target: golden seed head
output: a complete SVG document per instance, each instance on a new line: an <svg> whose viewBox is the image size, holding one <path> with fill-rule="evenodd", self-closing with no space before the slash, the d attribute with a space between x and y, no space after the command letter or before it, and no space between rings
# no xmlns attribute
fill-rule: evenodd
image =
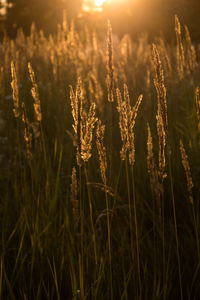
<svg viewBox="0 0 200 300"><path fill-rule="evenodd" d="M114 90L114 74L113 57L113 53L112 36L112 28L109 20L108 19L107 28L107 84L108 96L108 100L109 102L113 102L114 100L114 94L113 96Z"/></svg>
<svg viewBox="0 0 200 300"><path fill-rule="evenodd" d="M101 175L103 183L106 185L106 172L107 166L106 153L106 149L104 145L104 141L105 125L102 125L101 121L99 120L97 124L96 135L97 139L96 142L99 156L100 166Z"/></svg>
<svg viewBox="0 0 200 300"><path fill-rule="evenodd" d="M31 134L29 127L30 129L30 126L26 110L24 102L22 104L22 121L24 125L24 138L26 145L27 155L28 159L31 159L32 157L32 132Z"/></svg>
<svg viewBox="0 0 200 300"><path fill-rule="evenodd" d="M195 96L196 108L198 123L198 128L200 132L200 94L199 87L196 87L195 92Z"/></svg>
<svg viewBox="0 0 200 300"><path fill-rule="evenodd" d="M83 161L87 162L91 156L92 144L92 137L93 137L92 133L94 126L97 121L97 119L95 116L95 107L96 107L95 103L92 103L90 107L88 115L85 120L84 125L84 131L82 135L81 146L81 157L83 160Z"/></svg>
<svg viewBox="0 0 200 300"><path fill-rule="evenodd" d="M72 175L71 192L71 201L73 209L73 216L75 225L77 225L78 219L78 201L77 194L78 196L77 186L77 182L76 169L77 168L73 167L72 171Z"/></svg>
<svg viewBox="0 0 200 300"><path fill-rule="evenodd" d="M179 19L177 15L175 15L175 30L178 35L181 35L181 27Z"/></svg>
<svg viewBox="0 0 200 300"><path fill-rule="evenodd" d="M13 107L14 105L13 111L15 118L19 118L20 114L19 109L19 91L18 82L15 66L13 61L11 61L11 73L12 79L11 83L13 99Z"/></svg>
<svg viewBox="0 0 200 300"><path fill-rule="evenodd" d="M134 107L132 109L130 103L130 99L127 85L125 83L124 86L124 100L122 100L122 95L118 88L116 91L117 95L118 107L117 107L119 114L119 124L121 135L121 139L123 143L122 148L120 152L121 160L125 160L127 150L129 153L129 162L132 166L133 165L135 161L135 149L134 138L134 134L133 130L135 125L135 120L137 116L137 113L143 97L144 96L140 95Z"/></svg>
<svg viewBox="0 0 200 300"><path fill-rule="evenodd" d="M39 95L38 86L35 79L35 75L31 65L29 61L28 65L29 73L32 84L32 86L31 93L34 100L34 105L33 103L35 114L35 118L36 122L40 123L42 119L41 107L40 102Z"/></svg>
<svg viewBox="0 0 200 300"><path fill-rule="evenodd" d="M191 173L188 157L186 153L185 148L184 148L182 140L180 140L180 149L182 161L183 168L184 168L187 181L187 187L189 195L189 200L191 204L193 204L192 189L194 186Z"/></svg>

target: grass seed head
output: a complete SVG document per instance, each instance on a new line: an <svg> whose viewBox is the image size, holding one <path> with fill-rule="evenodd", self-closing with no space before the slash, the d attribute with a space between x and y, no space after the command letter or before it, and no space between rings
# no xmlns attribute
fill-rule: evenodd
<svg viewBox="0 0 200 300"><path fill-rule="evenodd" d="M15 66L13 61L11 61L11 73L12 79L11 83L13 99L13 107L14 105L13 111L15 118L19 118L20 114L19 107L19 91L18 82Z"/></svg>
<svg viewBox="0 0 200 300"><path fill-rule="evenodd" d="M113 53L112 36L112 29L110 21L108 19L107 28L107 82L108 100L109 102L113 102L114 100L114 74L113 57Z"/></svg>
<svg viewBox="0 0 200 300"><path fill-rule="evenodd" d="M78 199L77 194L78 196L77 186L77 182L76 169L77 168L73 167L72 171L72 175L71 192L71 201L73 209L73 214L74 224L77 225L78 221Z"/></svg>
<svg viewBox="0 0 200 300"><path fill-rule="evenodd" d="M182 161L183 168L184 168L187 181L187 188L188 190L190 203L193 205L193 202L192 189L194 186L192 178L191 171L187 154L186 153L182 140L180 140L180 149Z"/></svg>
<svg viewBox="0 0 200 300"><path fill-rule="evenodd" d="M99 157L100 167L101 175L103 183L106 185L106 172L107 166L106 153L106 149L104 145L104 141L105 125L102 125L101 120L99 120L97 124L96 135L97 140L96 141Z"/></svg>
<svg viewBox="0 0 200 300"><path fill-rule="evenodd" d="M41 122L42 118L41 108L40 103L39 95L38 86L35 79L35 74L29 61L28 65L29 73L32 84L32 86L31 93L34 100L34 105L35 117L37 122Z"/></svg>
<svg viewBox="0 0 200 300"><path fill-rule="evenodd" d="M30 131L30 126L26 110L24 102L22 102L22 121L24 125L24 138L26 145L27 154L27 158L30 159L32 158L32 133Z"/></svg>

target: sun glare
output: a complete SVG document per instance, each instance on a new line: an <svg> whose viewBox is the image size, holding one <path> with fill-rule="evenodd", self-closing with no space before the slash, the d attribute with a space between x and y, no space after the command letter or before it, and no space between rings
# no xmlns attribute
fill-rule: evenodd
<svg viewBox="0 0 200 300"><path fill-rule="evenodd" d="M103 8L103 4L109 0L83 0L83 10L86 11L97 11L101 12Z"/></svg>
<svg viewBox="0 0 200 300"><path fill-rule="evenodd" d="M128 1L126 0L83 0L83 10L86 11L97 11L102 12L103 10L104 3L105 4L114 4L121 3L125 1Z"/></svg>
<svg viewBox="0 0 200 300"><path fill-rule="evenodd" d="M95 0L95 4L97 7L101 7L105 1L106 0Z"/></svg>

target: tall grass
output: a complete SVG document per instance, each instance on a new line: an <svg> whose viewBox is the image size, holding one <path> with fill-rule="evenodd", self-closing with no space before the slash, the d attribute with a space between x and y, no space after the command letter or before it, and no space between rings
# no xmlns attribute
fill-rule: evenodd
<svg viewBox="0 0 200 300"><path fill-rule="evenodd" d="M175 15L174 44L167 45L161 37L156 38L152 46L148 41L148 37L143 35L133 42L128 34L121 38L113 36L110 21L104 40L101 34L85 29L77 32L73 22L67 25L65 20L58 28L57 35L47 37L33 26L27 38L20 30L16 39L12 40L5 36L0 48L0 247L0 299L193 299L198 299L200 292L199 276L200 268L199 222L200 178L199 85L200 71L198 45L194 45L187 26L183 27Z"/></svg>

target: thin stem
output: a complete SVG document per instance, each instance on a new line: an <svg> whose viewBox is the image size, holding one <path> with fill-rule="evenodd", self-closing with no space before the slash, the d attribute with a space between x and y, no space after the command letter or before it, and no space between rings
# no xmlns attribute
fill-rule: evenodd
<svg viewBox="0 0 200 300"><path fill-rule="evenodd" d="M112 144L113 140L112 139L112 130L113 114L113 107L112 102L109 103L109 109L110 107L109 111L108 109L109 113L110 127L109 125L110 133L110 139L109 141L110 145L109 149L110 147L109 151L110 157L109 156L110 160L110 164L109 177L109 181L111 181L112 164L113 149Z"/></svg>
<svg viewBox="0 0 200 300"><path fill-rule="evenodd" d="M194 220L194 228L196 237L197 247L198 260L198 264L200 261L200 255L199 242L198 227L195 213L194 204L192 204L192 208Z"/></svg>
<svg viewBox="0 0 200 300"><path fill-rule="evenodd" d="M97 259L96 242L95 233L93 219L93 211L91 197L90 189L88 184L87 183L89 182L88 179L88 174L86 166L86 164L84 164L84 169L85 173L87 189L88 193L89 205L90 215L90 219L92 230L92 235L94 247L95 263L97 266Z"/></svg>
<svg viewBox="0 0 200 300"><path fill-rule="evenodd" d="M171 192L172 199L173 211L174 220L175 234L176 240L177 256L178 264L179 282L180 288L181 300L183 300L182 283L181 271L180 260L179 243L178 237L177 224L176 214L175 201L174 196L173 183L172 176L171 163L170 156L168 153L169 169L170 182Z"/></svg>
<svg viewBox="0 0 200 300"><path fill-rule="evenodd" d="M139 291L141 297L142 288L141 285L141 279L140 264L139 247L138 228L137 217L136 206L136 202L135 187L134 178L133 165L131 168L132 181L133 197L134 212L135 228L136 243L137 259L138 276L139 284Z"/></svg>
<svg viewBox="0 0 200 300"><path fill-rule="evenodd" d="M83 261L84 255L84 241L83 237L84 231L84 211L82 195L82 172L80 164L79 167L79 194L80 212L80 246L81 250L79 254L79 273L80 283L81 297L84 298L84 292L83 273L84 267L83 269L84 263L84 259Z"/></svg>
<svg viewBox="0 0 200 300"><path fill-rule="evenodd" d="M132 259L134 259L134 255L133 238L133 231L132 220L131 203L130 189L129 180L129 176L128 165L127 156L125 161L126 167L126 175L127 187L128 197L129 213L129 221L130 231L131 247Z"/></svg>
<svg viewBox="0 0 200 300"><path fill-rule="evenodd" d="M109 255L110 271L110 277L111 293L111 299L113 299L113 292L112 275L112 264L111 247L111 242L110 229L110 225L109 210L108 195L107 190L105 191L106 205L107 218L107 222L108 238L108 245ZM106 181L105 179L105 186L107 186Z"/></svg>
<svg viewBox="0 0 200 300"><path fill-rule="evenodd" d="M163 272L162 270L163 278L163 286L164 294L163 299L165 299L166 293L166 284L165 280L166 276L165 277L166 267L165 260L166 262L165 247L165 210L164 195L162 191L161 196L161 214L160 218L161 224L160 223L162 230L162 252L163 268ZM162 184L163 186L163 181Z"/></svg>

